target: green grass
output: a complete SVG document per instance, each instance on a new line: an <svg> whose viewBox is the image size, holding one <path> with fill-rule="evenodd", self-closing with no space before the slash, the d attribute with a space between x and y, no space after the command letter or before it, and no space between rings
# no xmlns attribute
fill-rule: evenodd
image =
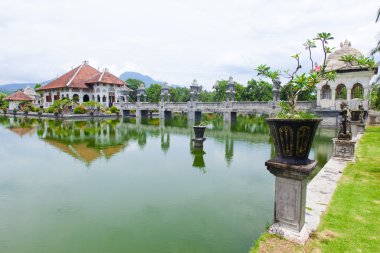
<svg viewBox="0 0 380 253"><path fill-rule="evenodd" d="M356 151L356 163L348 165L345 169L332 199L326 213L322 218L321 224L306 245L302 248L302 252L311 252L318 249L322 252L380 252L380 127L368 127L364 135L357 146ZM260 244L264 252L268 237L265 233L258 241L251 252L259 252ZM294 244L293 251L299 251L299 246ZM277 244L281 248L281 242Z"/></svg>

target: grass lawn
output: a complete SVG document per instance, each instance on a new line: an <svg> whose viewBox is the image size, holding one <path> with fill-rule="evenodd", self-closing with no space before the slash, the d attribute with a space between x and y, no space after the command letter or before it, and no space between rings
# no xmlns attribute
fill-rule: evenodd
<svg viewBox="0 0 380 253"><path fill-rule="evenodd" d="M285 240L279 237L265 233L259 238L251 252L279 252L283 253L290 252L310 252L314 253L321 252L380 252L380 127L368 127L356 148L356 163L348 165L345 169L336 190L318 229L313 233L305 246L302 246Z"/></svg>

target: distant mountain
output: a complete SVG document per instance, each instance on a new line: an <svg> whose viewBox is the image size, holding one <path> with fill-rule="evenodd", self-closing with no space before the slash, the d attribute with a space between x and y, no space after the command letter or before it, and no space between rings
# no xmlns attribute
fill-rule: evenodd
<svg viewBox="0 0 380 253"><path fill-rule="evenodd" d="M164 82L154 80L154 79L147 75L144 75L140 73L136 72L125 72L121 74L119 78L124 81L125 81L128 79L136 79L140 80L144 82L146 87L148 87L152 84L161 84L161 86Z"/></svg>
<svg viewBox="0 0 380 253"><path fill-rule="evenodd" d="M33 88L38 82L35 83L22 83L4 84L0 84L0 92L11 93L12 93L18 90L23 89L28 86L32 87ZM51 81L49 80L50 81L39 82L39 83L43 85Z"/></svg>

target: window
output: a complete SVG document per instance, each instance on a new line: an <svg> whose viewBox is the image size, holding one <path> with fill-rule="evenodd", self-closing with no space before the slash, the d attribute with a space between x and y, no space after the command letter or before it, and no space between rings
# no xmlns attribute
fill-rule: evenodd
<svg viewBox="0 0 380 253"><path fill-rule="evenodd" d="M325 85L322 87L321 94L321 99L331 99L331 89L329 85Z"/></svg>
<svg viewBox="0 0 380 253"><path fill-rule="evenodd" d="M364 95L364 91L363 87L360 83L356 83L351 90L351 99L359 98L357 99L363 99Z"/></svg>
<svg viewBox="0 0 380 253"><path fill-rule="evenodd" d="M345 100L347 99L347 93L346 86L343 84L339 84L336 89L336 99L340 99Z"/></svg>

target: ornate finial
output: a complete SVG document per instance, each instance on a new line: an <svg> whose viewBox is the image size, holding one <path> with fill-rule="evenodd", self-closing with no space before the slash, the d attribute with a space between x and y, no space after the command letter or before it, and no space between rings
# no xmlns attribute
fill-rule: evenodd
<svg viewBox="0 0 380 253"><path fill-rule="evenodd" d="M234 83L232 75L231 77L230 75L228 83L230 84Z"/></svg>
<svg viewBox="0 0 380 253"><path fill-rule="evenodd" d="M192 86L198 86L197 80L195 78L192 83Z"/></svg>
<svg viewBox="0 0 380 253"><path fill-rule="evenodd" d="M146 86L142 83L140 83L139 87L140 89L144 89L145 87Z"/></svg>
<svg viewBox="0 0 380 253"><path fill-rule="evenodd" d="M351 42L349 42L346 38L343 44L343 46L346 46L351 47ZM342 47L342 46L341 45L341 47Z"/></svg>

